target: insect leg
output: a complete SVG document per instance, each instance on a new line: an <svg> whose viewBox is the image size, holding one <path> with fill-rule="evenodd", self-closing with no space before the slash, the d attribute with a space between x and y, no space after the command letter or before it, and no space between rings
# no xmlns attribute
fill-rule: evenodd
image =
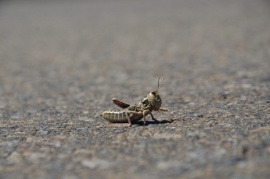
<svg viewBox="0 0 270 179"><path fill-rule="evenodd" d="M139 112L136 111L126 110L125 113L128 119L128 121L128 123L130 119L130 121L134 121L132 120L135 119L135 121L140 120L143 116L143 112L139 111ZM147 112L146 116L148 114ZM131 125L131 122L130 123Z"/></svg>
<svg viewBox="0 0 270 179"><path fill-rule="evenodd" d="M147 115L143 115L144 121L144 125L146 125L146 120L145 116Z"/></svg>
<svg viewBox="0 0 270 179"><path fill-rule="evenodd" d="M159 108L158 112L159 111L167 112L170 111L166 108ZM174 118L172 114L170 114L170 120L171 122L175 120L177 120L177 118Z"/></svg>
<svg viewBox="0 0 270 179"><path fill-rule="evenodd" d="M146 124L146 117L150 112L150 114L152 113L148 110L144 110L143 112L144 124L145 126Z"/></svg>
<svg viewBox="0 0 270 179"><path fill-rule="evenodd" d="M132 125L131 120L129 114L128 110L127 112L126 110L125 114L128 120L129 126L130 128Z"/></svg>
<svg viewBox="0 0 270 179"><path fill-rule="evenodd" d="M156 121L154 122L159 122L157 119L156 120L151 112L150 114L152 118L152 120Z"/></svg>
<svg viewBox="0 0 270 179"><path fill-rule="evenodd" d="M125 108L129 107L130 105L121 101L116 98L113 98L112 101L114 104L124 109Z"/></svg>
<svg viewBox="0 0 270 179"><path fill-rule="evenodd" d="M168 109L166 108L159 108L159 112L160 111L168 112Z"/></svg>

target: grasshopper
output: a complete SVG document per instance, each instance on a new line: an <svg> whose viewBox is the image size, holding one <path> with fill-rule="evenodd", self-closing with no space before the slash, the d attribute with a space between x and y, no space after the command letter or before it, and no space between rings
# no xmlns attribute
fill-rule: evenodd
<svg viewBox="0 0 270 179"><path fill-rule="evenodd" d="M158 86L156 91L151 92L144 98L139 102L132 105L123 102L115 98L112 99L112 102L119 107L123 109L124 110L118 111L111 111L113 110L104 111L100 116L107 120L108 121L114 123L129 123L129 127L133 125L131 124L134 123L142 119L142 117L144 121L144 125L146 125L146 117L149 113L151 116L152 120L153 120L157 122L159 121L154 118L152 111L169 111L165 108L161 107L162 102L161 98L158 92L159 87L159 83L160 77L158 80Z"/></svg>

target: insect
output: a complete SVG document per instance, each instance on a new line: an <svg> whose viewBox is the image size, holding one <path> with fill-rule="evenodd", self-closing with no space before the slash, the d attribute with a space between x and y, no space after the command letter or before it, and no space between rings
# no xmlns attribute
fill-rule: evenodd
<svg viewBox="0 0 270 179"><path fill-rule="evenodd" d="M134 123L142 119L144 120L144 125L146 125L146 117L149 113L151 116L152 120L157 121L154 117L152 113L152 111L169 111L165 108L161 107L162 102L161 98L158 92L160 84L159 82L160 78L158 80L158 86L156 91L151 92L144 98L139 102L132 105L123 102L115 98L112 99L112 102L116 105L123 109L124 110L118 111L111 111L113 110L104 111L100 116L107 120L108 121L114 123L129 123L129 127L133 125L131 124Z"/></svg>

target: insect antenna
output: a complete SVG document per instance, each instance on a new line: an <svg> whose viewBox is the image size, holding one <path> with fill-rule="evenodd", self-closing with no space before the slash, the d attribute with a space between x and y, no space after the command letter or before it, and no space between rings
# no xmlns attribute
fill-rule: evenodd
<svg viewBox="0 0 270 179"><path fill-rule="evenodd" d="M158 92L159 87L162 82L165 78L165 76L159 84L160 76L158 79L158 86L156 91Z"/></svg>

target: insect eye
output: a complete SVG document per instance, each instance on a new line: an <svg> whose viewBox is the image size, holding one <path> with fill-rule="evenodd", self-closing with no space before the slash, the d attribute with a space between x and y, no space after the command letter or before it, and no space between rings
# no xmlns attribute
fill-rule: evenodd
<svg viewBox="0 0 270 179"><path fill-rule="evenodd" d="M151 93L151 94L156 95L156 92L154 91L152 92Z"/></svg>

